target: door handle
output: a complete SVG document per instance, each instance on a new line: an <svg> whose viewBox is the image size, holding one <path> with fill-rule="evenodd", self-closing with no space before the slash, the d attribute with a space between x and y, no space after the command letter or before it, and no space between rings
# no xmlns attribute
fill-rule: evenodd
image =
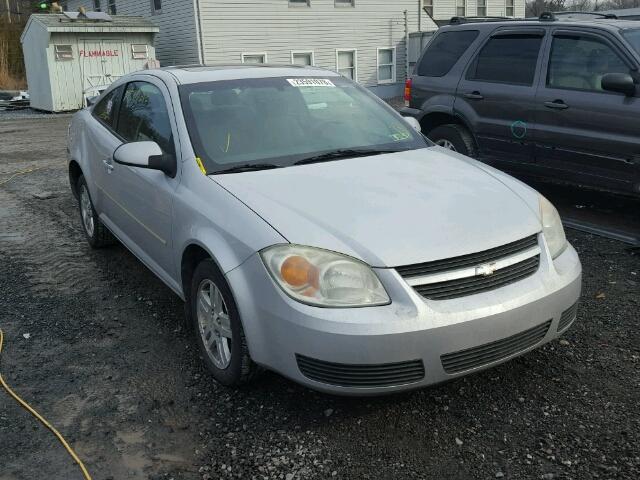
<svg viewBox="0 0 640 480"><path fill-rule="evenodd" d="M544 105L548 108L562 110L569 108L569 106L562 100L560 99L556 99L558 100L544 102Z"/></svg>
<svg viewBox="0 0 640 480"><path fill-rule="evenodd" d="M484 99L484 96L479 93L481 92L475 91L474 91L470 93L465 93L464 96L465 98L475 100L480 100Z"/></svg>
<svg viewBox="0 0 640 480"><path fill-rule="evenodd" d="M107 172L110 173L114 168L113 164L111 163L106 159L105 160L104 158L103 163Z"/></svg>

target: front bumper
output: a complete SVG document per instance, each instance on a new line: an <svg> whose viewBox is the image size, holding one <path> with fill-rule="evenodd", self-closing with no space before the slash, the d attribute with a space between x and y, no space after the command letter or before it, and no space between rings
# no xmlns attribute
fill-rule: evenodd
<svg viewBox="0 0 640 480"><path fill-rule="evenodd" d="M308 306L292 300L275 285L257 254L226 275L238 304L251 355L254 361L295 381L321 391L351 395L378 394L417 388L445 381L501 363L535 348L559 336L569 326L565 317L562 330L558 327L562 314L576 304L581 292L581 266L574 248L569 247L552 262L545 246L542 252L538 271L530 277L494 290L449 300L427 300L420 296L392 269L375 269L393 302L386 306L338 309ZM389 380L383 373L397 369L387 364L407 365L411 375L400 370L398 383L371 386L371 381L362 381L363 369ZM318 381L317 378L334 378L336 372L352 382ZM417 366L421 362L425 373L416 379Z"/></svg>

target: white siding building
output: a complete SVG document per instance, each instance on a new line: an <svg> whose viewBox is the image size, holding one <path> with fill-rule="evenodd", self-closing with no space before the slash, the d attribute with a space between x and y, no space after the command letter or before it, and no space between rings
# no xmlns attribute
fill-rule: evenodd
<svg viewBox="0 0 640 480"><path fill-rule="evenodd" d="M69 0L61 3L65 9L76 10L81 5L90 10L100 9L112 14L146 16L159 26L160 32L156 39L156 54L162 65L191 64L198 63L211 64L249 62L288 63L308 63L338 71L357 80L383 97L401 94L406 75L405 16L406 10L408 32L437 29L436 23L421 9L421 0L134 0ZM511 7L515 16L524 16L524 0L422 0L425 5L432 7L435 19L444 19L462 13L472 16L477 14L477 2L487 1L487 15L506 15Z"/></svg>

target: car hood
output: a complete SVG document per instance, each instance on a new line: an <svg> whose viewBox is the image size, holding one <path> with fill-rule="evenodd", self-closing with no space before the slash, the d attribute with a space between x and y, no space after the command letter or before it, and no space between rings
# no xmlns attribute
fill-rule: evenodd
<svg viewBox="0 0 640 480"><path fill-rule="evenodd" d="M541 231L539 216L530 198L515 193L507 175L496 175L478 166L477 162L439 148L426 148L390 154L269 170L212 176L211 178L253 210L291 243L317 247L339 252L358 258L375 267L391 267L431 261L481 251L517 240Z"/></svg>

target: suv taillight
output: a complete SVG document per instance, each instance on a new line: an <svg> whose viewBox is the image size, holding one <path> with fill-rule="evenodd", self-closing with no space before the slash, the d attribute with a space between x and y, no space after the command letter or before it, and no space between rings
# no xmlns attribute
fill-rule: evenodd
<svg viewBox="0 0 640 480"><path fill-rule="evenodd" d="M407 108L410 104L411 96L412 83L412 79L408 78L405 83L404 93L404 97L405 105Z"/></svg>

